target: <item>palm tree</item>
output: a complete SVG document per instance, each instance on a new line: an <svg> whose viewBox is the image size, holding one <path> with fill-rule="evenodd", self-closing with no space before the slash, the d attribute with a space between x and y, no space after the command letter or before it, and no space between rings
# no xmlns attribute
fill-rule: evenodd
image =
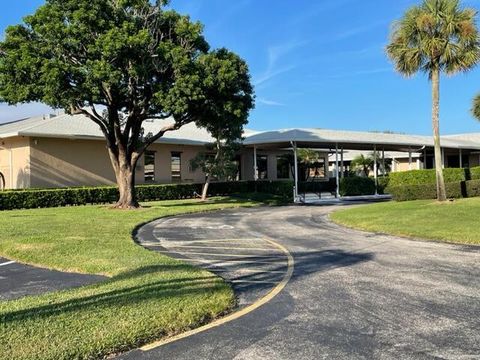
<svg viewBox="0 0 480 360"><path fill-rule="evenodd" d="M442 168L439 122L439 94L440 74L443 72L449 75L467 71L475 66L480 58L479 34L476 24L476 10L469 8L461 8L459 0L424 0L422 4L410 8L399 21L394 24L390 43L387 47L387 54L394 63L397 71L407 77L413 76L417 72L427 73L432 84L432 122L434 142L436 175L437 181L437 196L439 201L446 201L446 194Z"/></svg>

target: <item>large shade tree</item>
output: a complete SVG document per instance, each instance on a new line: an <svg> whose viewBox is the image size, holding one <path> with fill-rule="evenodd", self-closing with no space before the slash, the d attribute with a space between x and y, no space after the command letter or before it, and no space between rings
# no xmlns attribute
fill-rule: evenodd
<svg viewBox="0 0 480 360"><path fill-rule="evenodd" d="M7 29L4 41L0 43L0 99L11 104L39 101L72 114L83 114L96 123L104 135L120 192L117 208L134 208L138 206L134 190L135 169L137 162L147 148L167 133L192 122L209 130L216 127L220 120L225 128L242 128L253 105L253 92L246 63L236 55L225 49L211 51L202 33L202 25L165 7L167 0L49 0L32 15L25 18L23 23ZM143 123L153 119L164 120L156 133L145 133ZM227 136L237 136L234 131Z"/></svg>
<svg viewBox="0 0 480 360"><path fill-rule="evenodd" d="M408 77L420 72L426 73L431 81L432 89L432 126L433 130L437 184L437 195L440 202L446 200L446 194L442 168L442 160L439 124L439 102L440 76L442 72L451 75L469 70L477 64L480 58L479 36L476 24L476 11L471 8L461 7L459 0L424 0L420 5L411 7L399 21L394 24L390 43L387 47L387 54L393 61L397 71Z"/></svg>

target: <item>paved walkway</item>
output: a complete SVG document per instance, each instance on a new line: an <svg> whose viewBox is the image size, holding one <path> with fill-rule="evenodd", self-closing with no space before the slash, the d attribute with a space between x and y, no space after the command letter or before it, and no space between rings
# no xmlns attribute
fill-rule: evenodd
<svg viewBox="0 0 480 360"><path fill-rule="evenodd" d="M86 285L105 280L106 278L102 276L67 273L45 269L35 267L21 264L4 258L0 258L0 300L9 300L18 298L29 295L35 295L53 291Z"/></svg>
<svg viewBox="0 0 480 360"><path fill-rule="evenodd" d="M240 295L241 306L245 306L264 294L282 278L285 269L282 254L265 242L270 238L286 247L296 260L293 276L283 291L264 306L236 320L189 337L148 350L136 350L123 355L122 359L348 359L480 359L480 248L423 242L359 232L339 227L329 222L326 215L335 208L317 207L284 207L234 210L185 216L158 221L142 229L139 235L152 249L170 253L214 270L233 282ZM266 278L269 284L249 282ZM246 290L242 291L243 279L248 280ZM241 261L235 265L230 261L234 258ZM260 275L253 275L253 269L258 269Z"/></svg>

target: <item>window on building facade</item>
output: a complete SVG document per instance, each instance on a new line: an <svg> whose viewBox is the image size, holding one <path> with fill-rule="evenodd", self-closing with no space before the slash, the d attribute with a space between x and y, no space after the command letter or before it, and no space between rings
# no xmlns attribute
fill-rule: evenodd
<svg viewBox="0 0 480 360"><path fill-rule="evenodd" d="M289 160L286 155L280 155L282 156L277 156L277 179L288 179L290 176L290 165Z"/></svg>
<svg viewBox="0 0 480 360"><path fill-rule="evenodd" d="M327 164L328 164L325 158L320 158L317 160L309 166L309 177L312 178L326 178L328 175L328 171Z"/></svg>
<svg viewBox="0 0 480 360"><path fill-rule="evenodd" d="M172 182L181 182L182 179L181 174L181 153L179 152L172 152L171 155L171 176Z"/></svg>
<svg viewBox="0 0 480 360"><path fill-rule="evenodd" d="M146 151L144 157L144 179L146 183L150 183L155 182L155 152L151 151Z"/></svg>
<svg viewBox="0 0 480 360"><path fill-rule="evenodd" d="M265 155L257 155L257 163L258 175L258 179L268 179L268 157Z"/></svg>

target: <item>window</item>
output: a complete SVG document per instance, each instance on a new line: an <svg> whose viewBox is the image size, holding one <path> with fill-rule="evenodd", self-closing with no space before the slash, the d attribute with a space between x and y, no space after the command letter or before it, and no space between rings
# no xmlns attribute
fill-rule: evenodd
<svg viewBox="0 0 480 360"><path fill-rule="evenodd" d="M144 157L144 178L146 183L150 183L155 182L155 152L151 151L146 151Z"/></svg>
<svg viewBox="0 0 480 360"><path fill-rule="evenodd" d="M326 178L328 173L327 164L325 158L319 158L314 162L309 165L309 177L312 178Z"/></svg>
<svg viewBox="0 0 480 360"><path fill-rule="evenodd" d="M290 175L290 164L287 156L283 155L281 156L277 156L277 179L289 179Z"/></svg>
<svg viewBox="0 0 480 360"><path fill-rule="evenodd" d="M181 174L181 153L179 152L172 152L171 155L171 176L172 182L176 183L177 182L181 182L182 179Z"/></svg>
<svg viewBox="0 0 480 360"><path fill-rule="evenodd" d="M268 179L268 157L264 155L258 155L257 158L257 163L258 179L264 180L262 179Z"/></svg>

